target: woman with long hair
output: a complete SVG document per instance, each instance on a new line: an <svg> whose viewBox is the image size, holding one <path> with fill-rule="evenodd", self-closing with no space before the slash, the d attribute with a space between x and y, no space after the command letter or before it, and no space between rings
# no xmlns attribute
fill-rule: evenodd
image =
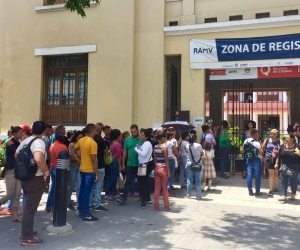
<svg viewBox="0 0 300 250"><path fill-rule="evenodd" d="M146 175L144 176L137 176L139 189L139 193L141 198L142 204L142 208L146 208L146 202L150 203L151 202L150 195L150 190L148 184L149 180L149 176L152 171L154 168L154 162L152 157L153 149L151 142L151 133L152 131L148 129L144 129L140 134L140 137L143 143L140 147L138 144L135 148L135 150L138 154L139 165L142 166L140 165L146 164Z"/></svg>
<svg viewBox="0 0 300 250"><path fill-rule="evenodd" d="M287 200L287 192L288 182L290 179L291 185L291 191L292 191L290 199L291 201L295 201L295 197L297 189L297 176L299 172L300 156L300 146L296 144L296 138L294 134L290 134L286 136L286 144L280 147L278 157L277 159L274 167L277 168L284 164L289 168L295 171L296 172L294 176L293 177L289 177L285 175L282 173L280 173L282 190L281 189L282 195L282 197L278 200L281 202L286 202Z"/></svg>
<svg viewBox="0 0 300 250"><path fill-rule="evenodd" d="M164 209L167 211L170 210L169 205L169 193L167 188L167 184L170 177L170 170L169 165L167 148L165 145L166 140L167 140L166 136L166 132L162 131L161 131L157 133L158 144L154 147L155 163L156 161L156 163L154 171L155 189L154 194L154 208L157 212L159 209L159 197L161 189L163 190Z"/></svg>
<svg viewBox="0 0 300 250"><path fill-rule="evenodd" d="M197 200L201 200L201 176L202 170L200 171L195 171L191 169L191 165L194 161L196 164L201 158L203 155L203 151L202 146L198 143L197 142L197 135L195 134L191 134L189 139L189 143L186 147L186 150L188 154L187 159L186 167L187 171L187 198L189 199L191 198L193 181L195 180L196 188L196 198Z"/></svg>
<svg viewBox="0 0 300 250"><path fill-rule="evenodd" d="M269 189L268 196L273 196L273 193L278 193L278 174L278 165L275 169L275 164L278 156L278 152L280 147L283 143L282 142L279 138L279 135L278 130L274 129L273 128L270 132L270 138L266 139L263 143L262 147L265 153L264 162L265 160L265 167L268 171L269 176L268 180L269 184Z"/></svg>
<svg viewBox="0 0 300 250"><path fill-rule="evenodd" d="M77 205L78 207L79 192L81 183L80 170L79 172L80 163L76 161L76 160L72 154L73 149L76 144L83 136L83 135L82 131L75 131L73 135L70 143L68 148L70 156L69 180L68 193L68 203L67 207L71 210L75 210L75 209L71 201L71 198L75 183L76 183L76 199ZM79 151L78 149L77 154L80 159L80 149Z"/></svg>
<svg viewBox="0 0 300 250"><path fill-rule="evenodd" d="M22 137L23 133L22 127L16 126L12 128L12 137L8 140L6 142L6 159L4 171L5 171L5 173L6 195L1 198L0 201L0 206L8 201L9 199L14 198L13 200L12 209L12 221L15 222L19 222L23 221L18 217L18 210L20 201L21 189L21 181L20 181L16 179L14 174L15 162L15 158L14 156L17 149L20 144L20 141Z"/></svg>

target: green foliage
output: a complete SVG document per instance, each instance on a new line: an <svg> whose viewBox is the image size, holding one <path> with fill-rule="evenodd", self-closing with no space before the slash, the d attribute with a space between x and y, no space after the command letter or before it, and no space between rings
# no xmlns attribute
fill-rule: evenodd
<svg viewBox="0 0 300 250"><path fill-rule="evenodd" d="M241 154L243 150L242 151L243 146L242 135L239 135L240 132L239 127L235 126L236 127L233 127L228 130L228 134L233 134L233 137L229 140L231 140L231 144L234 144L235 148L238 148Z"/></svg>
<svg viewBox="0 0 300 250"><path fill-rule="evenodd" d="M0 166L3 165L4 165L4 149L0 147Z"/></svg>
<svg viewBox="0 0 300 250"><path fill-rule="evenodd" d="M65 7L73 12L74 11L75 11L82 17L86 17L86 15L84 9L90 7L90 0L67 0L65 6ZM47 0L47 2L49 5L53 5L56 1L57 0ZM94 0L95 3L99 4L101 0Z"/></svg>
<svg viewBox="0 0 300 250"><path fill-rule="evenodd" d="M280 139L282 140L285 145L286 143L286 135L280 135Z"/></svg>

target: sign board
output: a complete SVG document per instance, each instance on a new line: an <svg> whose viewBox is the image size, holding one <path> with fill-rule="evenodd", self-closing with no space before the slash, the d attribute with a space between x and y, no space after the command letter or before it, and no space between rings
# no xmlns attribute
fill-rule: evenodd
<svg viewBox="0 0 300 250"><path fill-rule="evenodd" d="M163 123L157 122L153 122L152 125L152 129L157 128L161 128L161 127Z"/></svg>
<svg viewBox="0 0 300 250"><path fill-rule="evenodd" d="M291 78L300 77L300 66L278 66L274 67L268 67L248 68L226 69L210 69L209 74L209 79L212 80L216 80L247 79L278 78Z"/></svg>
<svg viewBox="0 0 300 250"><path fill-rule="evenodd" d="M193 120L193 124L196 125L201 125L205 124L205 118L203 117L194 117Z"/></svg>
<svg viewBox="0 0 300 250"><path fill-rule="evenodd" d="M278 36L239 38L219 39L209 40L190 39L190 69L205 68L238 68L274 66L300 65L300 33L292 34Z"/></svg>

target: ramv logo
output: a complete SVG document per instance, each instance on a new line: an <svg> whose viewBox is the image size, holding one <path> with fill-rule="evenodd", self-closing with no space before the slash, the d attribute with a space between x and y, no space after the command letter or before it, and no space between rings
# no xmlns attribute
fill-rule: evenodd
<svg viewBox="0 0 300 250"><path fill-rule="evenodd" d="M213 47L203 46L204 47L194 48L193 50L194 54L209 54L213 52Z"/></svg>

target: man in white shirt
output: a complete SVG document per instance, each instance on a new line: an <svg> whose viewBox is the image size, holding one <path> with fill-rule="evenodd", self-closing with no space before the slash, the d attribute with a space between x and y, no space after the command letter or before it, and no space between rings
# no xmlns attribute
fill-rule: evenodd
<svg viewBox="0 0 300 250"><path fill-rule="evenodd" d="M33 155L34 160L38 167L36 174L32 177L28 179L21 182L22 187L26 198L26 205L22 221L21 245L26 246L33 246L38 245L43 243L43 240L36 237L37 233L36 231L33 231L34 220L34 216L40 202L45 186L45 178L50 175L46 161L47 157L45 145L44 141L42 139L46 129L46 124L42 121L37 121L32 124L32 136L22 141L20 145L16 151L16 154L27 145L36 137L39 137L33 141L30 147Z"/></svg>

